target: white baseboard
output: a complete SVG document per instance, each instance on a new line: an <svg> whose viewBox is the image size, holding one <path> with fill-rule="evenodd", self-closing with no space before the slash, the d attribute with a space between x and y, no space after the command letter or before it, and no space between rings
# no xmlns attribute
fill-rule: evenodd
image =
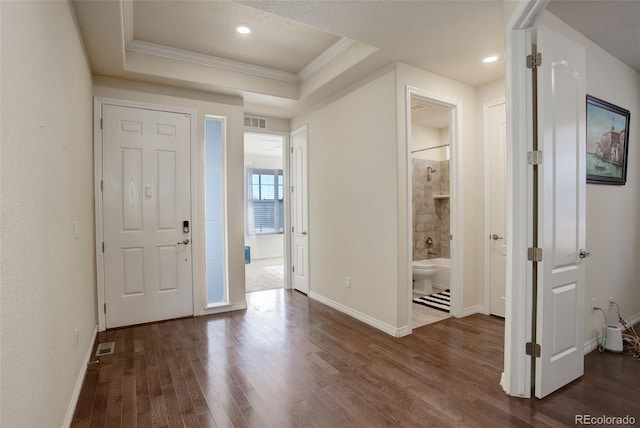
<svg viewBox="0 0 640 428"><path fill-rule="evenodd" d="M246 301L242 302L235 303L225 304L202 309L200 315L208 315L227 312L231 311L240 310L246 309L247 307Z"/></svg>
<svg viewBox="0 0 640 428"><path fill-rule="evenodd" d="M483 313L484 309L485 308L481 305L476 305L463 309L463 311L461 317L464 317L478 313Z"/></svg>
<svg viewBox="0 0 640 428"><path fill-rule="evenodd" d="M408 327L396 328L377 319L353 309L333 300L320 295L314 292L310 292L309 297L315 300L341 312L384 332L394 337L400 337L408 335L409 333Z"/></svg>
<svg viewBox="0 0 640 428"><path fill-rule="evenodd" d="M597 349L598 343L598 337L594 337L587 341L584 345L584 353L585 355L594 350ZM629 318L625 321L628 326L632 326L640 321L640 313L638 313ZM621 323L616 324L623 330L625 330Z"/></svg>
<svg viewBox="0 0 640 428"><path fill-rule="evenodd" d="M92 337L90 341L88 350L82 363L76 384L73 393L71 401L69 406L67 412L63 425L65 427L70 427L72 421L83 384L85 377L87 369L87 365L92 355L92 353L98 331L98 326L96 323Z"/></svg>

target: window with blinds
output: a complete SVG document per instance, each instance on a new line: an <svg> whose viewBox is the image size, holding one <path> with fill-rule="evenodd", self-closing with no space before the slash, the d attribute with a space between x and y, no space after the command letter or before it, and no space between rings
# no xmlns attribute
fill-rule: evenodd
<svg viewBox="0 0 640 428"><path fill-rule="evenodd" d="M275 234L280 234L284 233L284 183L283 170L247 168L247 235Z"/></svg>

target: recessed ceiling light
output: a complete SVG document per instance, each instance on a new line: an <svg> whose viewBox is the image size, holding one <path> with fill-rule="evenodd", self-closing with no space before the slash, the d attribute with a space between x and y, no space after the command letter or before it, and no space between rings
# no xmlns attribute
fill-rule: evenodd
<svg viewBox="0 0 640 428"><path fill-rule="evenodd" d="M484 58L481 60L485 63L492 63L498 60L498 56L496 55L492 55Z"/></svg>
<svg viewBox="0 0 640 428"><path fill-rule="evenodd" d="M236 31L241 34L245 35L251 33L251 29L248 25L242 24L240 24L236 26Z"/></svg>

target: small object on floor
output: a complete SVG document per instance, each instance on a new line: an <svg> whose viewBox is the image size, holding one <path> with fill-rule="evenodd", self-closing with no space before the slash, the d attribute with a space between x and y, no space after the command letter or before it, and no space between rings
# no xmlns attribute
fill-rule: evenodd
<svg viewBox="0 0 640 428"><path fill-rule="evenodd" d="M413 298L413 302L419 304L448 313L450 312L450 289L441 292L435 293L429 295Z"/></svg>
<svg viewBox="0 0 640 428"><path fill-rule="evenodd" d="M115 346L115 342L106 342L104 343L100 343L97 348L95 356L101 356L106 355L113 354Z"/></svg>

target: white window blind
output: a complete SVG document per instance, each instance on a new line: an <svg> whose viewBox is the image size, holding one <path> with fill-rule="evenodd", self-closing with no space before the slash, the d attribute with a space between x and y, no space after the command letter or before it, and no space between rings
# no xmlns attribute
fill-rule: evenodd
<svg viewBox="0 0 640 428"><path fill-rule="evenodd" d="M284 233L284 188L283 171L275 169L265 169L247 168L247 234L251 236L263 234L280 234Z"/></svg>

